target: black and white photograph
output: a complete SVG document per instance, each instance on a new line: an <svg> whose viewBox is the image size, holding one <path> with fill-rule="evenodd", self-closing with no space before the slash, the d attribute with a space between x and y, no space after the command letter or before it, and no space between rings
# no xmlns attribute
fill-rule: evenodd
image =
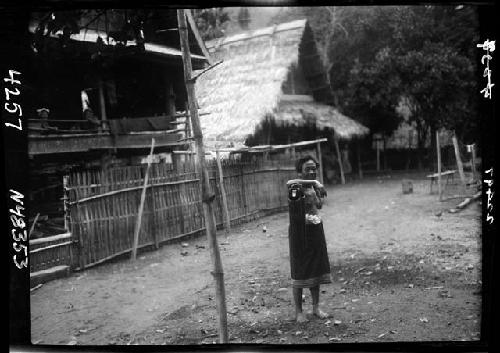
<svg viewBox="0 0 500 353"><path fill-rule="evenodd" d="M201 6L143 5L53 4L23 9L25 23L14 18L9 7L1 9L7 25L1 51L9 66L2 67L3 100L2 119L5 215L10 276L9 297L11 336L27 334L27 343L32 349L69 346L113 346L252 347L337 349L344 344L421 344L470 347L487 352L491 338L496 189L494 112L496 99L496 34L488 23L495 3L427 3L403 4L347 3L295 4L287 1L237 2L226 7L222 1Z"/></svg>

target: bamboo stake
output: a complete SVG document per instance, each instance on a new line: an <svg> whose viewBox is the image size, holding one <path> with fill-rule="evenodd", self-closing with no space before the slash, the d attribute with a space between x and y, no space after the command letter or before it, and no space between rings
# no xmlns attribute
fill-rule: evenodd
<svg viewBox="0 0 500 353"><path fill-rule="evenodd" d="M40 213L37 213L31 226L28 234L28 239L30 238L32 233L34 229L38 219L40 215Z"/></svg>
<svg viewBox="0 0 500 353"><path fill-rule="evenodd" d="M334 135L334 141L337 157L340 170L341 178L341 183L344 184L345 184L345 180L343 168L342 159L340 152L340 150L338 140L335 134Z"/></svg>
<svg viewBox="0 0 500 353"><path fill-rule="evenodd" d="M227 200L226 193L224 183L224 179L223 172L220 159L220 153L218 149L216 149L216 158L219 177L219 182L223 207L223 218L224 226L226 233L226 235L229 235L230 229L230 221Z"/></svg>
<svg viewBox="0 0 500 353"><path fill-rule="evenodd" d="M324 184L323 177L323 173L322 158L322 154L321 149L320 142L317 142L317 152L319 167L319 182L320 180L321 184Z"/></svg>
<svg viewBox="0 0 500 353"><path fill-rule="evenodd" d="M439 131L436 131L436 143L437 159L438 185L439 201L442 201L442 187L441 180L442 182L441 171L441 153L440 144Z"/></svg>
<svg viewBox="0 0 500 353"><path fill-rule="evenodd" d="M465 184L466 184L462 161L460 155L459 147L456 135L454 132L452 138L453 143L457 166L459 173L463 190L465 193Z"/></svg>
<svg viewBox="0 0 500 353"><path fill-rule="evenodd" d="M154 148L155 141L153 137L151 145L151 148L148 160L147 167L144 179L144 183L143 185L138 214L135 226L134 235L134 239L131 258L133 260L137 259L136 258L138 243L141 226L142 218L144 207L145 198L146 194L148 181L149 171L151 165Z"/></svg>
<svg viewBox="0 0 500 353"><path fill-rule="evenodd" d="M194 82L191 78L192 74L191 55L190 56L185 10L178 9L177 14L178 23L184 70L184 75L187 91L193 135L197 152L196 156L201 174L202 197L204 216L207 233L208 242L213 268L212 275L214 276L216 287L216 296L219 326L219 343L228 343L227 320L227 314L224 283L224 276L221 259L216 237L216 230L214 220L213 200L214 196L210 188L208 173L205 163L205 153L203 143L203 137L200 124L196 102Z"/></svg>

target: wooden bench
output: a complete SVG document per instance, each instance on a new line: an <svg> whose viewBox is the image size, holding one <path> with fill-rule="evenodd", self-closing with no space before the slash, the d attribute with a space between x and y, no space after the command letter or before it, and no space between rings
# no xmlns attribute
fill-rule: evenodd
<svg viewBox="0 0 500 353"><path fill-rule="evenodd" d="M443 178L446 180L446 184L449 184L454 178L454 176L456 172L456 170L446 170L448 171L441 172L441 178L445 177ZM439 173L436 173L425 176L430 179L431 183L430 184L430 192L432 195L433 191L433 185L435 184L437 185L439 177Z"/></svg>

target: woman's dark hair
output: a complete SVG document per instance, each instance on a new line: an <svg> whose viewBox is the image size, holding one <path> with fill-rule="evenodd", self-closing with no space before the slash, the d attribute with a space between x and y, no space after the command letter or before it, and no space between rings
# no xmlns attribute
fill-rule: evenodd
<svg viewBox="0 0 500 353"><path fill-rule="evenodd" d="M315 163L317 168L319 168L319 164L317 160L312 156L311 155L307 155L297 160L296 165L296 169L297 173L302 173L302 168L305 163L310 160L311 160Z"/></svg>

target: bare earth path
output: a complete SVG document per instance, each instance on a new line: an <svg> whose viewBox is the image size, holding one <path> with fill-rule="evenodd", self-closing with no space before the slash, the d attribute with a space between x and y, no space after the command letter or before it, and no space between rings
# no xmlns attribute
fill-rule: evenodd
<svg viewBox="0 0 500 353"><path fill-rule="evenodd" d="M395 177L382 179L374 178L328 189L328 199L322 211L331 264L333 283L322 287L321 301L325 310L333 316L327 320L312 319L306 324L296 324L292 319L291 291L288 284L289 275L287 230L288 213L280 213L235 228L227 240L222 235L219 240L225 275L230 343L317 343L386 341L479 340L481 296L481 239L480 206L475 202L460 213L436 215L462 201L438 202L436 195L429 195L428 181L414 179L414 194L406 195L401 194L401 178ZM188 255L182 257L180 244L167 245L155 252L143 253L135 264L125 259L47 283L31 294L32 342L44 344L189 344L212 343L217 340L217 325L213 284L208 250L204 238L189 241ZM310 294L305 292L305 310L310 310Z"/></svg>

